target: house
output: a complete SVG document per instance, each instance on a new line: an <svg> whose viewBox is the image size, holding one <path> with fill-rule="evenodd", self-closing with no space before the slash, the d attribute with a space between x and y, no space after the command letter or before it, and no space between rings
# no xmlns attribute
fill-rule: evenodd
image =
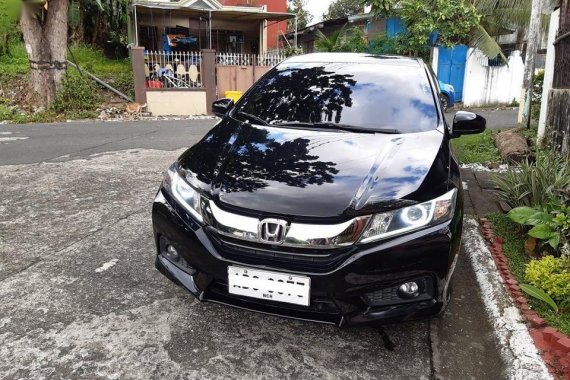
<svg viewBox="0 0 570 380"><path fill-rule="evenodd" d="M201 115L209 113L212 101L219 97L224 97L230 91L244 91L273 65L285 58L277 52L279 36L284 35L287 27L287 20L296 16L286 12L286 0L134 0L131 17L132 53L133 70L135 74L135 97L137 102L147 105L149 111L155 115Z"/></svg>
<svg viewBox="0 0 570 380"><path fill-rule="evenodd" d="M327 20L308 26L297 31L297 37L298 45L302 48L304 53L313 53L315 50L315 42L318 38L317 32L321 31L324 35L329 36L344 27L358 27L362 29L366 38L369 39L382 35L392 36L400 30L401 20L394 18L384 19L368 14L361 14L335 19ZM295 37L295 32L291 32L286 37L289 44L293 44Z"/></svg>
<svg viewBox="0 0 570 380"><path fill-rule="evenodd" d="M295 16L286 13L286 0L135 0L133 4L132 28L136 46L144 46L147 50L158 51L199 51L206 48L226 53L251 54L265 54L268 50L276 48L279 36L286 32L287 26L286 20Z"/></svg>

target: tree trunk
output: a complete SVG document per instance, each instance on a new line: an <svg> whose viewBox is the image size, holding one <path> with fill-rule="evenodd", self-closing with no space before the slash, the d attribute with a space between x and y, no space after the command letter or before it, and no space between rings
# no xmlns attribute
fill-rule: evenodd
<svg viewBox="0 0 570 380"><path fill-rule="evenodd" d="M521 91L521 96L519 108L519 118L518 122L524 127L530 127L530 115L532 91L534 71L534 64L537 48L539 41L540 17L542 6L542 0L532 0L531 18L528 32L527 43L527 47L525 61L523 87Z"/></svg>
<svg viewBox="0 0 570 380"><path fill-rule="evenodd" d="M522 134L520 129L512 129L497 134L495 137L495 141L502 159L507 163L516 162L522 162L527 159L531 158L531 152L528 145L527 140Z"/></svg>
<svg viewBox="0 0 570 380"><path fill-rule="evenodd" d="M66 69L67 51L68 6L68 0L50 0L48 9L45 13L45 17L41 18L34 15L33 10L24 5L23 9L20 24L30 64L32 86L39 105L46 107L54 101L56 93Z"/></svg>
<svg viewBox="0 0 570 380"><path fill-rule="evenodd" d="M552 89L550 91L548 103L548 112L546 122L546 130L545 137L549 147L558 153L569 158L570 158L570 89Z"/></svg>

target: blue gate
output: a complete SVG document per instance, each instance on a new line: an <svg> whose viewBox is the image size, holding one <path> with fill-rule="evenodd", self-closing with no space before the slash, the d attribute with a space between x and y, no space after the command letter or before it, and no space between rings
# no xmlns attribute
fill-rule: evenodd
<svg viewBox="0 0 570 380"><path fill-rule="evenodd" d="M399 34L405 33L406 31L406 27L402 20L399 18L391 17L386 20L386 33L388 38L392 38L397 36Z"/></svg>
<svg viewBox="0 0 570 380"><path fill-rule="evenodd" d="M464 45L457 45L451 48L439 47L439 54L437 72L438 79L445 83L451 84L455 88L456 101L462 101L464 76L465 76L465 70L468 46Z"/></svg>

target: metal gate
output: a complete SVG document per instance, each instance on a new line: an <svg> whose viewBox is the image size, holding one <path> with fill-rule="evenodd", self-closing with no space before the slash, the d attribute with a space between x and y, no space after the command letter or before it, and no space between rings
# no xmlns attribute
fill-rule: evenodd
<svg viewBox="0 0 570 380"><path fill-rule="evenodd" d="M439 52L437 73L438 79L445 83L451 84L454 87L456 96L456 101L462 101L463 95L463 88L466 62L468 47L465 45L457 45L451 48L439 47Z"/></svg>

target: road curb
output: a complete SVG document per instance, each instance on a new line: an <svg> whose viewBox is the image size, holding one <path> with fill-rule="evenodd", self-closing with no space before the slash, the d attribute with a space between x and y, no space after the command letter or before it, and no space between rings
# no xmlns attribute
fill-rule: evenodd
<svg viewBox="0 0 570 380"><path fill-rule="evenodd" d="M466 254L471 262L480 290L480 295L496 338L498 348L506 367L505 379L526 379L539 380L552 378L534 343L526 324L510 296L503 288L504 281L489 249L486 242L479 229L479 224L474 217L465 218L464 227L463 242Z"/></svg>
<svg viewBox="0 0 570 380"><path fill-rule="evenodd" d="M550 373L561 379L570 380L570 338L556 329L547 325L546 321L530 308L528 301L525 295L521 290L518 282L514 277L508 266L508 259L503 251L503 239L495 235L490 222L487 218L480 218L481 231L497 267L506 289L517 306L521 314L526 321L528 326L529 332Z"/></svg>

